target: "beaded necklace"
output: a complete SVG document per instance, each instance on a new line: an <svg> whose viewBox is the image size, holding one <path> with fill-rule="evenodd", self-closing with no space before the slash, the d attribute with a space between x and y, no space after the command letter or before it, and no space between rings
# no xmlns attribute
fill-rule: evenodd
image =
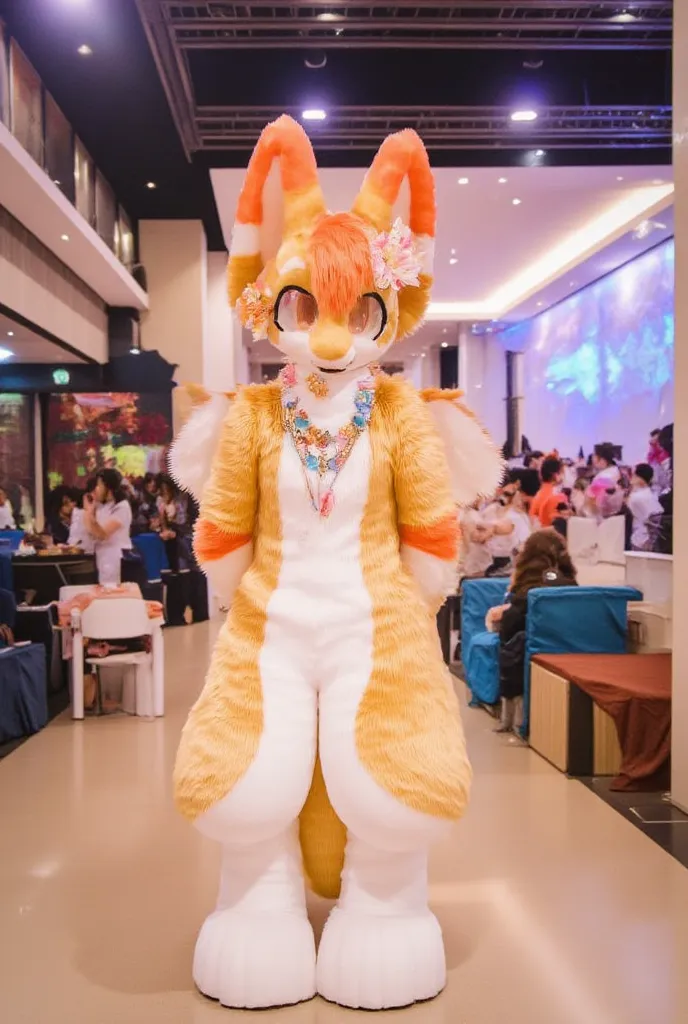
<svg viewBox="0 0 688 1024"><path fill-rule="evenodd" d="M280 374L284 428L291 436L304 473L304 477L312 508L323 518L329 516L334 506L334 485L356 442L367 426L370 418L375 392L375 377L370 375L358 381L354 401L355 410L350 420L334 434L315 426L296 396L296 377L294 365L290 364Z"/></svg>

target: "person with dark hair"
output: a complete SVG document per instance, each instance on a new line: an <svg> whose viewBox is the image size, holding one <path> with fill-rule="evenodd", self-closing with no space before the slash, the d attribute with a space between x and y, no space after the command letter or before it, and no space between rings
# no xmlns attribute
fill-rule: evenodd
<svg viewBox="0 0 688 1024"><path fill-rule="evenodd" d="M135 506L135 510L132 529L133 534L140 533L157 532L160 527L160 519L157 501L159 486L158 476L148 471L144 477L142 486L138 500Z"/></svg>
<svg viewBox="0 0 688 1024"><path fill-rule="evenodd" d="M627 506L633 518L631 537L631 546L633 550L651 550L651 540L648 528L648 522L652 516L663 514L663 508L652 488L654 472L652 466L648 463L639 463L635 468L631 482L631 490L627 499Z"/></svg>
<svg viewBox="0 0 688 1024"><path fill-rule="evenodd" d="M523 462L524 468L535 470L539 472L545 457L544 453L542 451L536 450L527 453L524 457Z"/></svg>
<svg viewBox="0 0 688 1024"><path fill-rule="evenodd" d="M500 633L500 682L501 720L498 732L518 731L522 721L522 709L524 686L525 638L529 592L534 588L577 585L576 571L568 552L565 540L553 529L534 532L526 541L516 563L511 586L508 604L491 609L487 617L487 627Z"/></svg>
<svg viewBox="0 0 688 1024"><path fill-rule="evenodd" d="M132 510L123 488L121 475L116 469L106 468L96 473L96 485L92 494L86 496L84 520L85 528L95 541L95 552L100 584L118 584L121 579L121 568L122 552L132 548L130 533L132 518Z"/></svg>
<svg viewBox="0 0 688 1024"><path fill-rule="evenodd" d="M544 461L541 468L541 474L542 484L530 507L530 516L539 522L542 527L551 527L558 506L562 499L558 491L562 478L562 464L560 458L553 456L548 456Z"/></svg>
<svg viewBox="0 0 688 1024"><path fill-rule="evenodd" d="M178 572L190 559L188 511L185 499L174 481L170 476L162 474L159 479L159 487L158 508L160 519L160 536L164 543L170 568L174 572Z"/></svg>
<svg viewBox="0 0 688 1024"><path fill-rule="evenodd" d="M80 495L72 514L67 542L69 546L81 548L85 553L93 554L95 549L95 540L86 528L85 521L86 510L89 503L89 496L93 494L96 486L96 478L92 477L87 480L84 492Z"/></svg>
<svg viewBox="0 0 688 1024"><path fill-rule="evenodd" d="M615 446L608 441L595 445L592 460L592 464L595 471L595 476L587 491L586 500L586 506L592 515L602 518L606 518L620 513L623 507L624 495L619 485L621 474L615 460Z"/></svg>
<svg viewBox="0 0 688 1024"><path fill-rule="evenodd" d="M68 545L72 518L77 502L74 492L68 488L63 488L51 514L48 526L48 531L52 537L54 543Z"/></svg>

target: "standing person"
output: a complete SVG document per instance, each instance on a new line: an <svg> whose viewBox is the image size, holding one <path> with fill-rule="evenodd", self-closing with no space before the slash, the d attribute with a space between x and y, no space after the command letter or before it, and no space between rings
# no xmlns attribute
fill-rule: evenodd
<svg viewBox="0 0 688 1024"><path fill-rule="evenodd" d="M158 477L150 472L146 472L144 479L134 518L133 533L158 532L160 528L160 517L157 500L158 496Z"/></svg>
<svg viewBox="0 0 688 1024"><path fill-rule="evenodd" d="M188 546L186 542L189 534L187 509L185 500L172 478L166 475L161 475L159 485L158 507L160 519L160 536L164 543L170 568L174 572L179 572L181 560L187 561Z"/></svg>
<svg viewBox="0 0 688 1024"><path fill-rule="evenodd" d="M650 537L648 529L648 521L651 516L663 514L663 508L652 488L653 478L653 467L647 463L639 463L635 468L631 482L631 490L627 499L627 505L633 517L633 521L631 537L631 546L633 550L648 550L650 546Z"/></svg>
<svg viewBox="0 0 688 1024"><path fill-rule="evenodd" d="M554 455L545 459L541 468L541 486L530 507L530 514L532 518L538 521L541 527L546 528L551 526L557 512L558 507L562 500L559 490L562 478L562 464L560 459Z"/></svg>
<svg viewBox="0 0 688 1024"><path fill-rule="evenodd" d="M493 559L491 567L495 572L510 566L515 556L521 549L531 531L531 523L528 515L525 511L518 482L510 476L507 482L502 488L495 503L490 506L487 512L487 522L491 530L491 535L486 542L486 546Z"/></svg>
<svg viewBox="0 0 688 1024"><path fill-rule="evenodd" d="M564 539L552 529L535 531L527 540L516 563L508 603L491 609L487 617L487 628L500 633L500 650L499 654L501 714L500 732L518 731L522 722L525 658L525 639L529 592L534 588L577 585L576 571L569 555Z"/></svg>
<svg viewBox="0 0 688 1024"><path fill-rule="evenodd" d="M651 431L647 460L653 471L653 479L652 490L657 494L663 494L671 488L671 456L662 443L663 432L659 429Z"/></svg>
<svg viewBox="0 0 688 1024"><path fill-rule="evenodd" d="M537 450L528 453L524 456L523 463L524 468L534 470L540 472L545 456L542 451Z"/></svg>
<svg viewBox="0 0 688 1024"><path fill-rule="evenodd" d="M67 542L69 546L80 547L86 554L93 554L95 550L95 541L92 535L87 531L85 523L85 512L96 485L96 477L91 477L87 481L81 502L81 507L75 507L72 514L69 533Z"/></svg>
<svg viewBox="0 0 688 1024"><path fill-rule="evenodd" d="M68 544L71 527L72 516L76 508L76 503L72 490L65 490L61 495L59 506L49 522L49 531L55 544Z"/></svg>
<svg viewBox="0 0 688 1024"><path fill-rule="evenodd" d="M118 584L121 579L121 567L122 551L132 549L130 533L132 518L132 510L123 488L121 475L117 470L109 468L96 473L96 485L93 493L86 498L84 521L86 529L95 541L95 552L100 584Z"/></svg>
<svg viewBox="0 0 688 1024"><path fill-rule="evenodd" d="M0 487L0 530L12 530L16 529L12 506L4 489Z"/></svg>
<svg viewBox="0 0 688 1024"><path fill-rule="evenodd" d="M592 462L595 473L593 480L588 489L586 498L588 506L592 514L601 518L605 518L619 514L623 506L624 496L619 484L621 475L614 457L614 446L608 441L595 446Z"/></svg>

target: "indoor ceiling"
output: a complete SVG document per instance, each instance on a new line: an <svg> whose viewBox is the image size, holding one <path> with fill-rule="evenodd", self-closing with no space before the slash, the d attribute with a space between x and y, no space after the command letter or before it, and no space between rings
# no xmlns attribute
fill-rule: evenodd
<svg viewBox="0 0 688 1024"><path fill-rule="evenodd" d="M401 122L415 124L427 138L434 166L520 170L534 149L545 149L547 166L670 164L671 4L665 0L437 0L429 4L371 2L234 4L219 0L177 3L167 0L0 0L0 14L112 185L120 201L133 217L203 218L212 249L224 247L207 170L212 167L244 167L260 126L279 109L320 108L329 116L311 131L321 165L332 167L364 166L387 131ZM535 123L513 127L509 112L525 105L541 114ZM86 56L77 52L84 43L93 51Z"/></svg>
<svg viewBox="0 0 688 1024"><path fill-rule="evenodd" d="M670 206L673 189L670 168L660 166L566 167L535 166L503 168L438 168L435 173L438 211L434 286L430 318L436 320L487 320L500 318L532 298L534 306L524 316L538 311L536 296L546 287L647 220L651 228L641 231L630 256L627 248L620 250L617 265L665 237L672 227L660 212ZM349 210L362 181L364 169L322 169L320 178L329 209ZM225 241L229 243L238 194L243 178L243 170L212 169L211 176ZM580 275L574 275L565 287L580 287ZM604 272L612 270L608 256Z"/></svg>
<svg viewBox="0 0 688 1024"><path fill-rule="evenodd" d="M66 349L42 336L0 312L0 382L2 378L2 365L35 363L63 365L62 364L86 363L76 352ZM7 352L12 354L7 356Z"/></svg>

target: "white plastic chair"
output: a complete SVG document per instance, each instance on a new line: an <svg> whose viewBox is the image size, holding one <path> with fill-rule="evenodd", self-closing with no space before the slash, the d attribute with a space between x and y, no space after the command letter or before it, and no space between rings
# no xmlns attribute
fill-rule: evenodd
<svg viewBox="0 0 688 1024"><path fill-rule="evenodd" d="M81 614L81 634L93 640L114 640L152 635L153 629L145 601L140 598L118 598L114 599L95 599ZM135 708L135 714L145 717L152 717L155 713L153 687L152 655L144 652L126 652L99 658L86 658L86 663L98 671L99 667L121 665L130 666L135 669L135 696L133 702L128 692L128 680L125 680L122 703L127 710ZM100 681L97 689L100 693Z"/></svg>

